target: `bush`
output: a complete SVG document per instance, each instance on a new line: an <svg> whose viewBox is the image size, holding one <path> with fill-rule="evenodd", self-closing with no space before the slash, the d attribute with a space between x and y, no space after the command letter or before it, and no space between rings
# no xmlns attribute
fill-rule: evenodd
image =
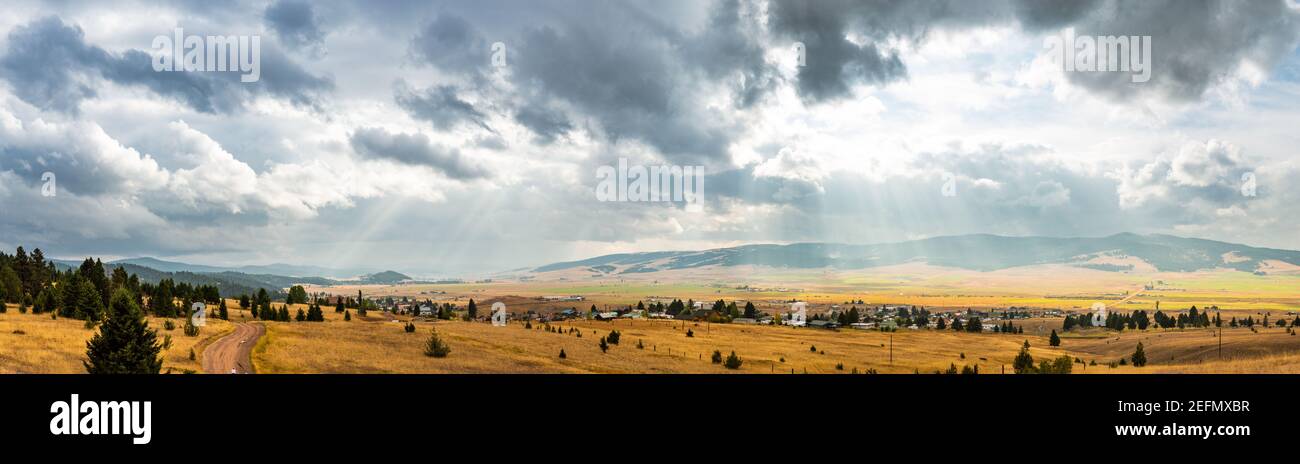
<svg viewBox="0 0 1300 464"><path fill-rule="evenodd" d="M693 331L690 329L688 329L688 331L686 335L688 337L694 337Z"/></svg>
<svg viewBox="0 0 1300 464"><path fill-rule="evenodd" d="M193 324L191 319L187 318L183 329L186 336L194 337L198 335L200 330L199 327Z"/></svg>
<svg viewBox="0 0 1300 464"><path fill-rule="evenodd" d="M405 326L404 330L408 333L412 333L416 331L416 328L414 324L410 322L408 322Z"/></svg>
<svg viewBox="0 0 1300 464"><path fill-rule="evenodd" d="M609 345L606 338L602 337L600 340L599 345L602 352L607 352Z"/></svg>
<svg viewBox="0 0 1300 464"><path fill-rule="evenodd" d="M736 354L733 350L726 359L724 363L724 367L735 370L740 368L743 362Z"/></svg>
<svg viewBox="0 0 1300 464"><path fill-rule="evenodd" d="M168 331L174 330L175 329L175 325L173 321L169 319L164 321L164 329Z"/></svg>
<svg viewBox="0 0 1300 464"><path fill-rule="evenodd" d="M350 312L349 312L346 310L344 310L344 320L347 321L351 321L351 319Z"/></svg>
<svg viewBox="0 0 1300 464"><path fill-rule="evenodd" d="M712 355L711 359L714 364L721 364L723 360L723 357L719 350L715 350Z"/></svg>
<svg viewBox="0 0 1300 464"><path fill-rule="evenodd" d="M451 349L446 343L441 340L437 333L435 328L431 328L430 336L426 342L424 348L424 355L437 358L444 358L450 353ZM345 318L347 313L345 311Z"/></svg>
<svg viewBox="0 0 1300 464"><path fill-rule="evenodd" d="M196 360L196 355L193 349L191 348L189 351L189 359L192 360Z"/></svg>
<svg viewBox="0 0 1300 464"><path fill-rule="evenodd" d="M620 339L621 333L616 330L612 330L607 337L608 343L614 345L618 345Z"/></svg>
<svg viewBox="0 0 1300 464"><path fill-rule="evenodd" d="M559 354L559 358L562 359L566 359L567 357L566 353L564 349L561 349Z"/></svg>

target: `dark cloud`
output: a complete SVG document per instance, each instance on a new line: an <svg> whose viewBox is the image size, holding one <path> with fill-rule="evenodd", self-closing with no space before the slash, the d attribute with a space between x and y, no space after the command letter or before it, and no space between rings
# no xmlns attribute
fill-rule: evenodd
<svg viewBox="0 0 1300 464"><path fill-rule="evenodd" d="M489 46L478 30L464 18L451 14L440 14L438 17L424 25L410 42L409 53L411 59L420 63L426 63L446 72L465 74L475 74L483 71L489 65L490 51Z"/></svg>
<svg viewBox="0 0 1300 464"><path fill-rule="evenodd" d="M1152 36L1152 71L1150 82L1133 83L1128 72L1079 72L1067 73L1071 82L1119 101L1126 101L1140 95L1150 95L1176 101L1193 101L1201 99L1208 89L1233 79L1239 67L1247 63L1255 64L1267 72L1293 52L1300 41L1300 15L1282 0L1239 1L1223 0L1184 1L1180 0L1155 0L1138 2L1107 2L1099 6L1097 11L1072 23L1078 35L1099 36Z"/></svg>
<svg viewBox="0 0 1300 464"><path fill-rule="evenodd" d="M566 134L574 128L565 115L560 111L542 106L536 103L530 103L518 109L515 115L515 120L532 131L537 137L539 144L550 144L557 138Z"/></svg>
<svg viewBox="0 0 1300 464"><path fill-rule="evenodd" d="M441 130L451 129L462 123L471 123L490 132L496 132L486 123L487 115L468 102L457 96L457 88L451 85L438 85L422 90L410 88L403 80L394 84L394 98L398 105L410 114L413 118L430 122L434 128Z"/></svg>
<svg viewBox="0 0 1300 464"><path fill-rule="evenodd" d="M707 90L691 77L694 73L681 59L678 52L681 38L670 28L630 7L611 4L593 4L591 14L601 17L601 21L567 20L526 30L510 66L517 83L539 96L563 102L598 127L608 140L636 139L654 147L668 159L684 164L723 159L734 130L726 116L703 105Z"/></svg>
<svg viewBox="0 0 1300 464"><path fill-rule="evenodd" d="M325 33L318 22L311 3L288 0L280 0L268 6L264 15L264 19L270 29L274 31L282 42L293 49L309 49L314 53L318 53L323 43Z"/></svg>
<svg viewBox="0 0 1300 464"><path fill-rule="evenodd" d="M334 88L331 80L314 76L296 65L285 55L265 42L261 47L261 76L258 82L242 83L239 72L157 72L153 70L151 56L146 52L132 49L118 55L86 43L80 26L65 24L60 18L51 16L15 28L8 34L8 51L0 60L0 75L10 82L16 96L37 107L72 114L77 113L81 101L97 97L96 80L103 79L122 85L145 87L159 95L185 102L197 111L208 113L227 113L239 110L252 98L263 95L286 99L300 106L318 108L323 94Z"/></svg>
<svg viewBox="0 0 1300 464"><path fill-rule="evenodd" d="M1012 0L1012 7L1024 28L1029 30L1059 28L1092 13L1103 0Z"/></svg>
<svg viewBox="0 0 1300 464"><path fill-rule="evenodd" d="M473 179L490 177L485 169L467 161L459 150L434 144L425 135L417 133L413 134L391 133L381 128L360 128L353 133L350 139L351 146L358 155L373 159L385 159L415 166L425 166L441 172L452 178L461 179Z"/></svg>
<svg viewBox="0 0 1300 464"><path fill-rule="evenodd" d="M704 78L729 82L733 89L737 108L749 108L759 102L780 83L779 77L765 59L765 48L755 36L760 23L755 5L736 0L721 0L715 4L707 26L699 35L684 42L686 58L703 70Z"/></svg>

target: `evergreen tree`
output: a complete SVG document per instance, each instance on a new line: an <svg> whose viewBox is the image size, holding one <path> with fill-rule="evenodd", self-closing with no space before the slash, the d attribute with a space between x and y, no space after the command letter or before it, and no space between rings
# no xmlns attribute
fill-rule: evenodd
<svg viewBox="0 0 1300 464"><path fill-rule="evenodd" d="M1013 368L1015 373L1022 374L1034 373L1035 369L1033 358L1029 352L1030 345L1026 339L1023 345L1013 362Z"/></svg>
<svg viewBox="0 0 1300 464"><path fill-rule="evenodd" d="M437 333L435 328L431 328L431 333L424 346L424 354L431 357L440 358L446 357L451 351L450 347L444 342L440 338Z"/></svg>
<svg viewBox="0 0 1300 464"><path fill-rule="evenodd" d="M1049 345L1053 347L1057 347L1061 345L1061 341L1055 330L1052 330L1049 340Z"/></svg>
<svg viewBox="0 0 1300 464"><path fill-rule="evenodd" d="M477 307L475 301L470 298L467 309L468 315L471 320L477 318ZM595 307L593 304L593 310Z"/></svg>
<svg viewBox="0 0 1300 464"><path fill-rule="evenodd" d="M227 305L225 299L221 299L219 305L218 313L218 317L223 320L229 320L229 315Z"/></svg>
<svg viewBox="0 0 1300 464"><path fill-rule="evenodd" d="M746 303L743 314L745 318L757 318L757 313L756 308L751 301Z"/></svg>
<svg viewBox="0 0 1300 464"><path fill-rule="evenodd" d="M729 369L735 370L740 368L743 362L736 354L733 350L726 359L723 366Z"/></svg>
<svg viewBox="0 0 1300 464"><path fill-rule="evenodd" d="M1135 351L1131 357L1132 363L1134 367L1141 367L1146 366L1147 360L1142 343L1138 341Z"/></svg>
<svg viewBox="0 0 1300 464"><path fill-rule="evenodd" d="M310 305L306 317L307 321L319 322L324 321L323 312L318 304Z"/></svg>
<svg viewBox="0 0 1300 464"><path fill-rule="evenodd" d="M351 319L350 313L345 309L344 312L344 320L346 321L350 321Z"/></svg>
<svg viewBox="0 0 1300 464"><path fill-rule="evenodd" d="M119 290L112 298L107 318L99 327L99 331L87 344L87 358L83 363L88 372L94 374L156 374L161 371L162 361L161 352L164 348L164 344L158 342L156 332L150 329L143 313L126 290Z"/></svg>
<svg viewBox="0 0 1300 464"><path fill-rule="evenodd" d="M290 289L286 298L288 304L306 304L308 301L308 297L304 288L300 285L293 285Z"/></svg>

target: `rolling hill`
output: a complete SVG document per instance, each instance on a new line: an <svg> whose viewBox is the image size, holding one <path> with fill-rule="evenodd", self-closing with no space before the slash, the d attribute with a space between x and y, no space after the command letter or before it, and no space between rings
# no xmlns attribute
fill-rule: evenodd
<svg viewBox="0 0 1300 464"><path fill-rule="evenodd" d="M1131 271L1136 263L1159 271L1184 272L1215 268L1228 268L1249 272L1261 272L1265 268L1274 268L1271 262L1300 267L1300 251L1263 248L1217 241L1157 234L1149 235L1123 233L1105 237L1089 238L1015 237L982 234L938 237L904 242L862 245L818 243L800 243L785 245L761 244L706 250L611 254L582 260L550 264L532 269L536 273L581 269L598 274L628 274L719 266L751 265L799 269L827 268L858 269L915 262L980 271L991 271L1015 267L1045 264L1068 264L1106 271Z"/></svg>

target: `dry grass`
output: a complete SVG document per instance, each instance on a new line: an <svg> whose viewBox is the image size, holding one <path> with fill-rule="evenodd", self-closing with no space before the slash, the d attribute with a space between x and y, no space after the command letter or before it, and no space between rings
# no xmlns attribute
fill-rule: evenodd
<svg viewBox="0 0 1300 464"><path fill-rule="evenodd" d="M18 313L17 308L11 305L6 313L0 315L0 373L84 373L85 369L82 363L85 359L86 342L96 333L98 329L86 329L83 321L65 318L52 319L48 313L39 315ZM225 321L209 319L196 338L185 336L182 328L184 319L172 319L177 328L169 332L163 328L165 318L148 317L149 327L158 330L160 339L166 335L172 336L172 345L164 354L164 372L169 369L173 372L201 371L200 365L202 350L206 344L233 330L233 325ZM189 357L191 347L196 352L196 359L192 361Z"/></svg>
<svg viewBox="0 0 1300 464"><path fill-rule="evenodd" d="M978 365L982 374L1008 371L1022 341L1029 340L1035 359L1046 359L1064 354L1099 363L1095 366L1075 366L1075 373L1256 373L1300 372L1300 338L1282 329L1226 329L1223 335L1224 361L1218 361L1218 332L1208 329L1128 331L1120 333L1095 329L1065 334L1061 348L1048 348L1046 333L1060 326L1060 319L1036 319L1016 321L1027 333L1020 335L955 333L951 331L903 330L892 334L874 331L842 330L638 320L578 321L553 325L560 333L550 332L537 323L531 331L515 320L506 327L456 321L418 322L415 334L403 331L406 318L376 313L346 321L331 308L324 308L326 323L266 322L267 332L252 354L259 373L842 373L872 369L882 373L931 373L951 366ZM81 321L20 314L13 308L0 316L0 372L80 373L85 344L94 331L84 329ZM173 336L173 347L166 352L165 366L176 371L199 370L200 362L187 359L191 346L200 357L204 346L234 328L232 323L211 319L199 337L185 337L180 327L170 332L161 329L163 320L150 317L150 326ZM438 358L423 356L423 344L434 326L452 349L450 357ZM1143 342L1150 364L1138 370L1129 366L1110 368L1105 364L1129 356L1138 341ZM740 371L731 371L709 361L714 349L725 355L734 350L745 362ZM621 343L602 354L597 343L613 329L622 332ZM253 320L231 303L231 321ZM293 305L290 309L292 315L305 305ZM561 348L568 358L558 358Z"/></svg>
<svg viewBox="0 0 1300 464"><path fill-rule="evenodd" d="M874 370L884 373L932 372L950 366L979 365L982 373L996 373L1010 364L1023 340L1030 339L1034 356L1058 356L1062 351L1047 349L1043 337L920 331L893 333L893 364L890 360L890 334L870 331L826 331L821 329L622 320L611 322L583 321L554 325L561 333L548 332L539 325L530 330L515 321L503 328L488 324L453 321L417 322L417 333L405 333L403 323L383 322L333 321L322 323L268 323L268 339L254 352L254 362L261 373L737 373L712 363L709 356L716 349L725 356L734 350L745 361L739 373L829 373ZM440 359L423 356L422 347L432 326L453 348L450 356ZM612 330L621 332L621 343L602 354L598 341ZM557 357L562 348L568 358ZM569 329L581 330L581 338ZM645 349L635 348L640 340ZM695 334L687 338L687 329Z"/></svg>

